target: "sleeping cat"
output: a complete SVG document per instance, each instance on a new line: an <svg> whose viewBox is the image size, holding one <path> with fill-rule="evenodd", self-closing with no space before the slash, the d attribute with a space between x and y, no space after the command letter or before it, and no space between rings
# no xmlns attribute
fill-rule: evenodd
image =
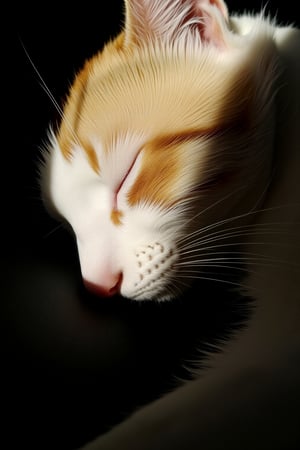
<svg viewBox="0 0 300 450"><path fill-rule="evenodd" d="M75 234L83 280L87 289L98 295L108 297L117 294L135 301L166 301L187 293L194 279L215 279L228 284L253 300L253 309L247 324L227 342L222 351L208 356L206 366L195 379L140 410L110 431L83 448L89 450L254 449L258 448L291 449L300 444L300 232L299 68L300 32L291 26L282 27L262 14L229 15L223 0L125 0L126 21L123 32L86 63L76 77L62 111L59 129L51 131L50 142L41 171L41 182L44 199L49 211L68 223ZM240 274L237 278L219 278L224 269Z"/></svg>

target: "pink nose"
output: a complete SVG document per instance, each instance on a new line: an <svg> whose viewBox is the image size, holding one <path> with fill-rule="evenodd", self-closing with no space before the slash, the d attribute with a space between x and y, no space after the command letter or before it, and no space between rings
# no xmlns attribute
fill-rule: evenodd
<svg viewBox="0 0 300 450"><path fill-rule="evenodd" d="M87 290L92 293L99 296L104 297L111 297L120 292L120 290L122 279L122 273L115 274L108 274L105 278L101 283L97 284L84 279L84 284Z"/></svg>

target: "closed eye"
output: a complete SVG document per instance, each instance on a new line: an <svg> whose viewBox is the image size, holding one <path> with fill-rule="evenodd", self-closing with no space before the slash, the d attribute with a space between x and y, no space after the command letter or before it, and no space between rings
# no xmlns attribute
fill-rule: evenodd
<svg viewBox="0 0 300 450"><path fill-rule="evenodd" d="M140 156L141 152L139 151L133 160L127 171L121 181L117 187L115 191L114 202L113 209L118 210L119 204L118 206L119 200L121 195L128 190L130 185L133 181L136 175L139 166L138 161L140 161Z"/></svg>

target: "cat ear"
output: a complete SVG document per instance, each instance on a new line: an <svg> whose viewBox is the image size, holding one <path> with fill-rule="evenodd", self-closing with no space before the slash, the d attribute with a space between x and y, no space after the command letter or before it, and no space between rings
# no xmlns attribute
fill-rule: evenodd
<svg viewBox="0 0 300 450"><path fill-rule="evenodd" d="M223 0L125 0L126 11L125 46L149 44L152 41L164 41L172 43L174 41L190 34L203 42L220 47L226 46L224 33L228 19L228 15L227 8Z"/></svg>

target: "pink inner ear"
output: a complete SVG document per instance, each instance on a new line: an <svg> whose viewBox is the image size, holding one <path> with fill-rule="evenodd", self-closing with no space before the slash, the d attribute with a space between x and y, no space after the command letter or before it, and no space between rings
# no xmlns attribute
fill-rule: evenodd
<svg viewBox="0 0 300 450"><path fill-rule="evenodd" d="M222 28L223 22L228 22L228 12L225 3L221 0L195 0L191 1L181 0L181 5L184 6L189 3L191 7L188 14L185 16L181 26L190 23L192 27L197 27L202 42L211 43L219 48L223 48L226 46Z"/></svg>
<svg viewBox="0 0 300 450"><path fill-rule="evenodd" d="M228 11L226 5L223 0L196 0L199 9L200 8L201 10L201 6L209 5L214 6L219 10L226 21L228 21Z"/></svg>
<svg viewBox="0 0 300 450"><path fill-rule="evenodd" d="M198 24L198 28L202 41L209 43L211 43L220 48L226 48L225 42L224 35L222 27L224 21L227 22L228 18L228 14L227 9L225 5L222 0L197 0L195 6L195 15L201 18L201 22Z"/></svg>
<svg viewBox="0 0 300 450"><path fill-rule="evenodd" d="M156 38L166 40L181 37L183 29L193 32L197 30L202 41L221 47L225 47L225 40L223 34L225 24L228 19L228 14L226 6L223 0L155 0L151 1L141 0L127 0L126 4L127 10L126 42L131 43L132 36L134 44L138 44Z"/></svg>
<svg viewBox="0 0 300 450"><path fill-rule="evenodd" d="M216 47L223 48L225 47L225 43L221 28L218 22L208 15L205 18L205 12L204 14L205 26L200 27L200 33L202 40L209 43L213 43Z"/></svg>

